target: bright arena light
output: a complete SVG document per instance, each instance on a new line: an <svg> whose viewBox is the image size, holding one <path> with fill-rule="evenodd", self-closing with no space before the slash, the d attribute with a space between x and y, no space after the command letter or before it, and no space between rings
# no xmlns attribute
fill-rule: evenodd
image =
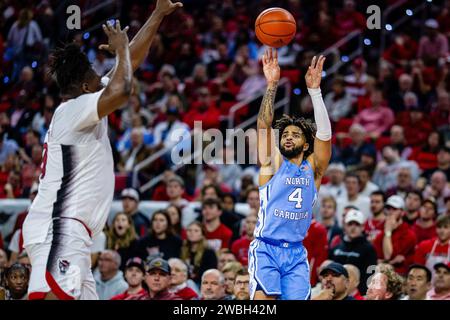
<svg viewBox="0 0 450 320"><path fill-rule="evenodd" d="M371 40L367 38L365 39L364 40L364 44L368 46L372 45L371 44Z"/></svg>

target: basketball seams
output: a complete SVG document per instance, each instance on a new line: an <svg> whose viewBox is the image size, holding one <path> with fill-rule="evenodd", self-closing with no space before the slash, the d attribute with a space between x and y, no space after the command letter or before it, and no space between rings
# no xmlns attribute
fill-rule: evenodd
<svg viewBox="0 0 450 320"><path fill-rule="evenodd" d="M278 35L272 34L265 32L258 24L258 27L261 33L262 33L269 36L278 38L281 37L289 37L295 35L296 31L292 32L293 33L279 35L278 33Z"/></svg>

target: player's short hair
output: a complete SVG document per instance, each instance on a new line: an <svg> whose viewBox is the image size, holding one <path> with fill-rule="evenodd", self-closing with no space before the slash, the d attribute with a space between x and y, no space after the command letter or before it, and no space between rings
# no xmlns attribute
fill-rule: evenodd
<svg viewBox="0 0 450 320"><path fill-rule="evenodd" d="M306 141L309 145L309 147L304 153L303 158L305 159L314 152L314 142L316 131L317 130L315 124L308 119L302 118L304 117L299 118L294 116L292 117L288 115L284 114L282 117L275 122L274 128L279 130L279 142L281 142L281 137L286 127L291 125L299 127L302 131Z"/></svg>
<svg viewBox="0 0 450 320"><path fill-rule="evenodd" d="M61 47L54 50L51 55L49 63L50 73L55 79L61 91L61 93L66 94L79 88L79 87L87 78L91 72L95 73L92 69L91 65L86 54L82 52L80 47L74 43L70 43L61 48Z"/></svg>

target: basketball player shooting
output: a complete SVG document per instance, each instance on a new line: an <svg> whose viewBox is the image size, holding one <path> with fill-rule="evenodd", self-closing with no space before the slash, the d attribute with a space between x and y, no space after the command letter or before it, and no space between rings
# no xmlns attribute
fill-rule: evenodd
<svg viewBox="0 0 450 320"><path fill-rule="evenodd" d="M102 231L110 210L114 189L114 174L112 153L107 131L108 123L107 116L126 103L132 91L132 74L146 57L153 39L163 18L183 5L169 0L158 0L154 12L129 44L127 33L128 28L122 29L118 20L113 25L108 22L103 29L108 38L108 44L99 47L115 53L116 61L114 68L103 78L96 74L85 55L76 44L68 44L62 49L56 50L50 63L50 69L60 89L63 102L56 109L45 138L41 177L37 196L31 206L23 227L24 246L31 260L32 270L28 291L28 299L98 299L91 269L90 248L93 237Z"/></svg>
<svg viewBox="0 0 450 320"><path fill-rule="evenodd" d="M252 299L259 300L275 299L290 300L304 300L310 298L310 272L307 257L307 252L302 243L311 223L313 206L316 200L322 177L328 165L331 155L331 126L321 93L320 85L325 57L313 58L305 77L307 87L313 103L316 128L313 123L303 118L292 117L285 115L275 123L274 129L278 130L280 149L276 147L274 130L272 126L274 111L274 102L280 75L276 49L269 48L263 56L263 69L267 82L267 89L262 101L257 121L258 137L258 156L260 167L259 183L260 187L260 208L255 233L255 237L250 246L249 252L250 294Z"/></svg>

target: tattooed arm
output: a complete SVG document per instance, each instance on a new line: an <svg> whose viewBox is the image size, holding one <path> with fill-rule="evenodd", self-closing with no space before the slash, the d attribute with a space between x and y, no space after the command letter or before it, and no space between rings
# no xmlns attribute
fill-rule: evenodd
<svg viewBox="0 0 450 320"><path fill-rule="evenodd" d="M280 69L278 63L276 50L268 49L263 56L263 69L268 85L264 96L261 105L257 120L258 142L257 146L258 150L258 162L260 167L259 184L263 185L269 181L281 165L282 159L281 155L276 145L274 130L272 128L272 124L274 113L274 103L280 75Z"/></svg>

